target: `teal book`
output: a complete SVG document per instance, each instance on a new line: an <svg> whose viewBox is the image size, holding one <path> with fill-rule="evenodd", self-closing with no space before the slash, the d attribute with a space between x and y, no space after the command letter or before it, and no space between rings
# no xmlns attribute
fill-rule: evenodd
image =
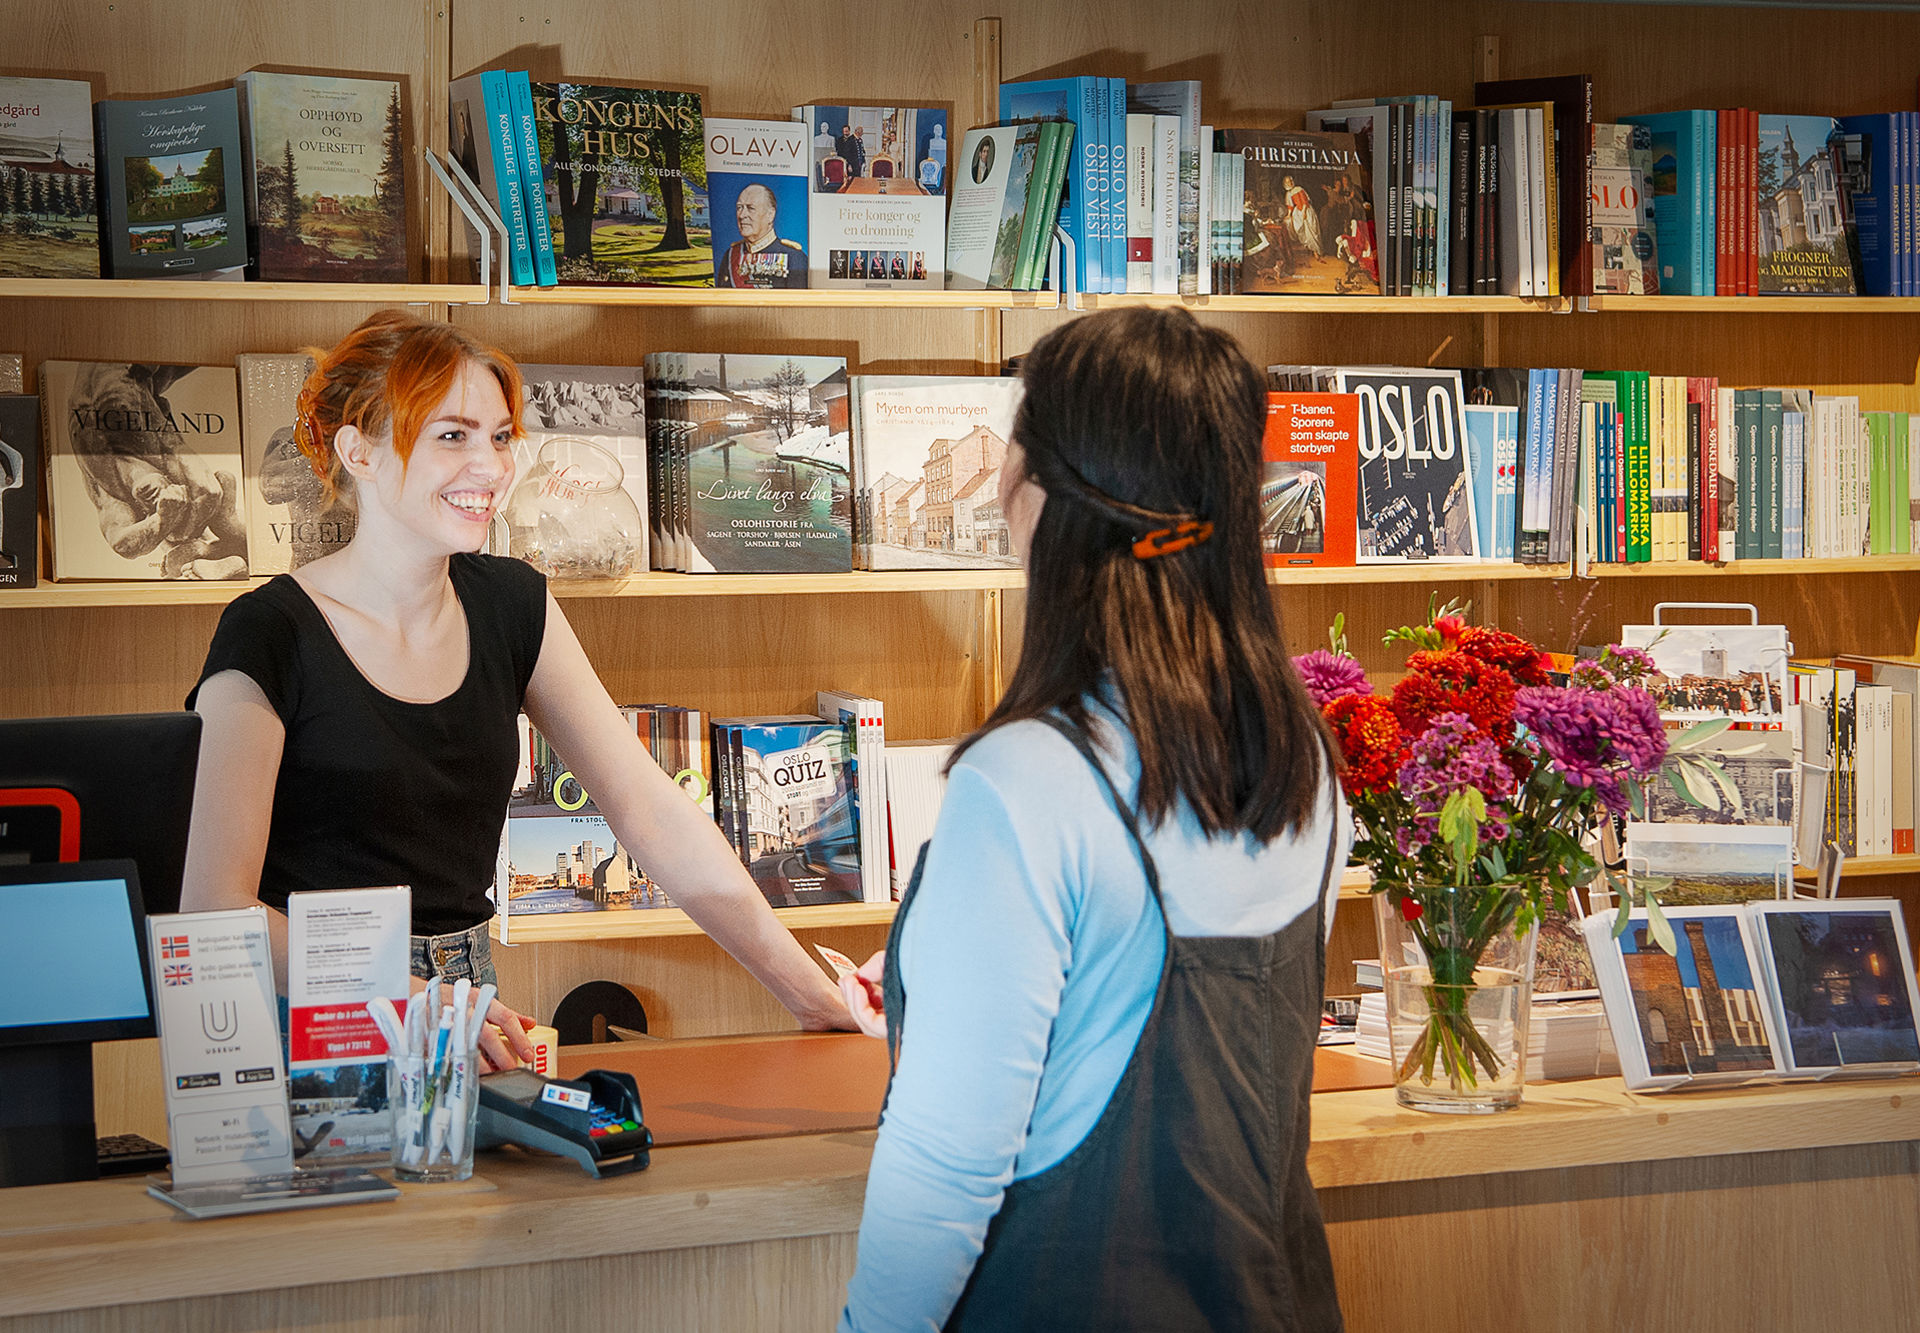
<svg viewBox="0 0 1920 1333"><path fill-rule="evenodd" d="M1653 195L1661 294L1712 295L1714 283L1712 234L1707 214L1714 195L1715 161L1711 150L1716 112L1707 109L1620 117L1621 123L1646 127L1652 133L1652 164L1648 185Z"/></svg>
<svg viewBox="0 0 1920 1333"><path fill-rule="evenodd" d="M508 87L517 161L519 165L521 193L529 224L530 251L537 285L544 287L557 286L557 277L550 222L545 201L539 142L534 116L529 76L524 70L507 73Z"/></svg>

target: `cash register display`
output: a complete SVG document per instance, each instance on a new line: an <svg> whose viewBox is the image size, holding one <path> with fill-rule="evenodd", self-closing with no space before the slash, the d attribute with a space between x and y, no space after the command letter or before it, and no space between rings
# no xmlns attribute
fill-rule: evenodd
<svg viewBox="0 0 1920 1333"><path fill-rule="evenodd" d="M69 867L36 867L37 874L14 868L0 869L0 938L11 942L7 985L0 989L0 1041L9 1044L39 1040L71 1040L85 1028L90 1039L118 1034L110 1030L123 1025L148 1025L150 1012L133 905L138 888L130 888L126 875L74 874Z"/></svg>

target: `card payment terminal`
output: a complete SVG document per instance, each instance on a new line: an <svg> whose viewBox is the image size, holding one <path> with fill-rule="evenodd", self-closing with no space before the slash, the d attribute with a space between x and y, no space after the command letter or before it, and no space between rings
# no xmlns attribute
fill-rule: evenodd
<svg viewBox="0 0 1920 1333"><path fill-rule="evenodd" d="M637 1085L630 1074L601 1070L589 1071L577 1080L553 1080L526 1069L511 1069L481 1077L476 1146L483 1149L509 1143L569 1156L596 1178L643 1169L649 1164L652 1135L643 1122Z"/></svg>

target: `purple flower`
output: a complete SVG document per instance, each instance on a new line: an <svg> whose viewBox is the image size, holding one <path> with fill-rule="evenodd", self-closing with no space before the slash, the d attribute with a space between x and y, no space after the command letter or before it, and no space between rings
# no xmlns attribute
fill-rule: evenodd
<svg viewBox="0 0 1920 1333"><path fill-rule="evenodd" d="M1497 803L1511 796L1518 785L1497 744L1461 712L1437 713L1426 730L1411 746L1410 755L1397 776L1398 785L1413 806L1413 826L1421 847L1436 833L1441 811L1453 793L1472 787L1482 793L1490 815L1481 837L1498 841L1508 834L1504 816L1496 812ZM1398 829L1395 842L1414 839L1415 833L1402 840Z"/></svg>
<svg viewBox="0 0 1920 1333"><path fill-rule="evenodd" d="M1357 660L1321 648L1292 659L1316 707L1322 709L1335 700L1350 695L1371 695L1374 688Z"/></svg>
<svg viewBox="0 0 1920 1333"><path fill-rule="evenodd" d="M1666 753L1666 735L1652 698L1636 687L1618 685L1607 689L1532 687L1517 692L1514 716L1556 771L1573 786L1594 789L1611 812L1625 814L1629 805L1622 776L1650 777L1657 772Z"/></svg>
<svg viewBox="0 0 1920 1333"><path fill-rule="evenodd" d="M1640 649L1613 644L1609 646L1606 656L1607 663L1621 680L1632 683L1657 673L1658 669L1650 655Z"/></svg>
<svg viewBox="0 0 1920 1333"><path fill-rule="evenodd" d="M1581 661L1575 665L1570 674L1570 679L1573 685L1581 688L1595 690L1604 690L1612 688L1616 683L1615 678L1601 662L1589 659Z"/></svg>

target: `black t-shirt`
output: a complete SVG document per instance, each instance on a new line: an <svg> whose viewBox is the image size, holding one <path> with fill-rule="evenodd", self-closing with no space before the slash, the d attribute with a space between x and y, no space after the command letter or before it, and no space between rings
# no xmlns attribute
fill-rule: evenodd
<svg viewBox="0 0 1920 1333"><path fill-rule="evenodd" d="M430 704L403 702L374 687L347 656L318 607L294 579L283 575L230 603L217 626L200 679L234 668L258 684L287 729L259 893L262 903L284 910L289 892L399 884L411 885L414 934L438 934L470 928L494 914L489 900L504 815L517 764L517 717L542 644L546 616L545 577L521 560L461 554L450 560L451 581L468 620L468 674L451 695Z"/></svg>

